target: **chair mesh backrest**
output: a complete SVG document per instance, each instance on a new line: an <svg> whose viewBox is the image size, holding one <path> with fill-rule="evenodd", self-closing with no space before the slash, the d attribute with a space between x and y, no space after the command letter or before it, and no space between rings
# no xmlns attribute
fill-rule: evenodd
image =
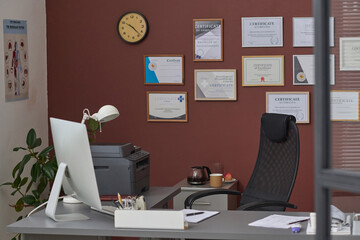
<svg viewBox="0 0 360 240"><path fill-rule="evenodd" d="M259 151L257 161L252 175L245 189L239 206L250 202L262 200L267 200L288 201L290 197L293 187L296 178L299 160L299 139L298 130L293 116L274 114L265 114L262 116L272 117L271 115L282 118L282 120L286 119L287 125L287 131L285 139L279 142L270 140L265 133L265 127L262 121L261 127ZM264 207L260 209L255 210L280 211L284 211L285 207ZM278 127L279 127L278 123L273 125Z"/></svg>

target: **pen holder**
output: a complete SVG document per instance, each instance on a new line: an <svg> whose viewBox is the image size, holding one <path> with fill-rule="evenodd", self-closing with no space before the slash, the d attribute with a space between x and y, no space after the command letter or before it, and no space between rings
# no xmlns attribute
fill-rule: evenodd
<svg viewBox="0 0 360 240"><path fill-rule="evenodd" d="M353 225L352 234L355 235L360 235L360 214L355 214L353 220Z"/></svg>

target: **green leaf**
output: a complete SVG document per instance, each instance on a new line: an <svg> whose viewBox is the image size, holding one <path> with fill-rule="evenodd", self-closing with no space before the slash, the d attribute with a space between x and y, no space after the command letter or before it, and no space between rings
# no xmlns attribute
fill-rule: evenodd
<svg viewBox="0 0 360 240"><path fill-rule="evenodd" d="M41 203L40 201L36 201L33 203L34 207L38 207Z"/></svg>
<svg viewBox="0 0 360 240"><path fill-rule="evenodd" d="M13 188L18 188L19 185L21 181L21 179L19 175L15 180L12 185Z"/></svg>
<svg viewBox="0 0 360 240"><path fill-rule="evenodd" d="M99 128L99 122L91 118L90 118L88 122L88 127L93 131L97 131Z"/></svg>
<svg viewBox="0 0 360 240"><path fill-rule="evenodd" d="M33 145L32 144L31 148L35 148L41 145L42 143L42 142L41 138L36 138Z"/></svg>
<svg viewBox="0 0 360 240"><path fill-rule="evenodd" d="M22 179L19 186L20 187L24 186L27 182L28 181L28 177L26 177Z"/></svg>
<svg viewBox="0 0 360 240"><path fill-rule="evenodd" d="M17 189L10 194L13 196L17 193L16 192L20 191Z"/></svg>
<svg viewBox="0 0 360 240"><path fill-rule="evenodd" d="M18 175L17 174L18 178L22 173L26 164L28 163L32 156L31 154L28 154L24 156L22 161L21 162L19 166Z"/></svg>
<svg viewBox="0 0 360 240"><path fill-rule="evenodd" d="M34 129L32 128L31 128L28 133L27 136L26 142L29 148L33 148L32 146L34 145L36 138L36 133Z"/></svg>
<svg viewBox="0 0 360 240"><path fill-rule="evenodd" d="M31 195L25 195L22 199L24 203L31 205L36 201L35 197Z"/></svg>
<svg viewBox="0 0 360 240"><path fill-rule="evenodd" d="M8 185L12 185L14 183L10 182L6 182L2 184L1 183L0 187L3 186Z"/></svg>
<svg viewBox="0 0 360 240"><path fill-rule="evenodd" d="M22 211L24 207L24 203L21 197L16 203L15 211L18 212Z"/></svg>
<svg viewBox="0 0 360 240"><path fill-rule="evenodd" d="M40 198L40 194L39 193L37 190L33 190L32 192L35 198L38 199Z"/></svg>
<svg viewBox="0 0 360 240"><path fill-rule="evenodd" d="M14 168L12 172L12 177L15 178L15 175L20 166L20 165L22 161L20 161Z"/></svg>
<svg viewBox="0 0 360 240"><path fill-rule="evenodd" d="M29 191L32 186L33 182L34 181L30 181L26 189L26 193Z"/></svg>
<svg viewBox="0 0 360 240"><path fill-rule="evenodd" d="M14 149L13 147L13 151L17 151L21 149L22 150L28 150L26 148L20 147L15 147Z"/></svg>
<svg viewBox="0 0 360 240"><path fill-rule="evenodd" d="M37 190L39 193L40 194L45 190L47 183L47 182L44 177L41 177L40 180L40 182L38 186L37 185Z"/></svg>
<svg viewBox="0 0 360 240"><path fill-rule="evenodd" d="M50 164L46 164L44 165L43 166L42 171L46 177L50 179L50 180L54 179L55 175L55 173L53 169Z"/></svg>
<svg viewBox="0 0 360 240"><path fill-rule="evenodd" d="M40 163L36 163L32 166L31 171L31 175L33 183L34 181L35 183L40 176L41 174L41 167Z"/></svg>
<svg viewBox="0 0 360 240"><path fill-rule="evenodd" d="M47 147L40 152L39 157L42 157L47 155L50 151L54 149L55 148L51 145Z"/></svg>

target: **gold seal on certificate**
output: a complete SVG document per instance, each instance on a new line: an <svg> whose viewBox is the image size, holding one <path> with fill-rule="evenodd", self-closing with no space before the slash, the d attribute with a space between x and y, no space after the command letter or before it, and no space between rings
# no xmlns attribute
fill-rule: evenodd
<svg viewBox="0 0 360 240"><path fill-rule="evenodd" d="M277 56L242 56L243 72L243 86L284 86L284 56L281 55Z"/></svg>

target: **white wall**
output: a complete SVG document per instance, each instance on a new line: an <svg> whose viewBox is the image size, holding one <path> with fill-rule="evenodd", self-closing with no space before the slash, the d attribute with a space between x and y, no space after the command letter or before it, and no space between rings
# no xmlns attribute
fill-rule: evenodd
<svg viewBox="0 0 360 240"><path fill-rule="evenodd" d="M44 147L48 145L48 126L47 77L46 40L46 21L45 0L0 0L0 103L0 184L11 179L11 173L13 168L18 161L22 159L23 153L12 151L13 147L20 146L25 146L26 134L30 128L34 128L38 136L42 138ZM29 99L21 101L9 102L5 102L4 64L3 19L11 19L26 20L28 29L28 42L29 46L28 50L29 62ZM0 240L10 239L13 235L6 232L5 226L16 220L18 216L13 209L8 206L9 202L14 203L15 199L10 199L10 189L3 186L0 190Z"/></svg>

